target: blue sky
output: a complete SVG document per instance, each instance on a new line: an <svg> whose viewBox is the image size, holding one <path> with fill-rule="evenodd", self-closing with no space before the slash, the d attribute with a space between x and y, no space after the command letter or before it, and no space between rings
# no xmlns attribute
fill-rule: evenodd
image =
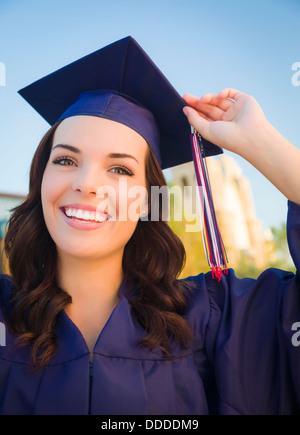
<svg viewBox="0 0 300 435"><path fill-rule="evenodd" d="M16 93L19 89L61 67L114 41L129 35L133 36L146 51L179 92L201 95L207 92L218 92L225 87L232 87L251 94L258 100L270 122L289 140L300 149L300 86L292 85L292 65L300 60L299 38L300 0L255 0L249 1L225 0L179 0L84 0L0 0L0 61L5 67L5 86L0 86L0 192L27 194L30 162L39 141L50 126ZM259 173L241 158L235 157L243 172L251 181L257 214L266 226L278 224L286 219L286 199Z"/></svg>

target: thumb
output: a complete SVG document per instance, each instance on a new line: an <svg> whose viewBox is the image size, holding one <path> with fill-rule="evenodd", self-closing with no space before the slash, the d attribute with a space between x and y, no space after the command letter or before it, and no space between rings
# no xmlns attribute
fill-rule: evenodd
<svg viewBox="0 0 300 435"><path fill-rule="evenodd" d="M209 136L211 135L209 130L210 122L205 119L194 109L190 107L186 106L183 108L183 112L186 116L190 125L194 127L204 138L210 141L211 139Z"/></svg>

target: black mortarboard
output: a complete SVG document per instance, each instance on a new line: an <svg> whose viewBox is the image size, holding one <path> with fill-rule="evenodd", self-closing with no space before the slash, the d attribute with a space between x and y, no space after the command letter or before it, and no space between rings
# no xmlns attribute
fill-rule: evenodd
<svg viewBox="0 0 300 435"><path fill-rule="evenodd" d="M203 213L205 234L204 243L207 258L214 275L221 279L222 268L226 268L226 255L215 215L206 165L202 158L223 153L222 149L202 138L194 130L190 135L190 126L182 110L186 103L141 47L132 37L128 36L78 60L44 77L19 91L23 98L51 125L55 124L58 120L77 115L86 115L97 116L113 120L124 124L137 131L149 144L162 169L168 168L193 160Z"/></svg>
<svg viewBox="0 0 300 435"><path fill-rule="evenodd" d="M148 142L163 169L187 162L193 159L189 140L190 128L188 121L182 110L186 103L141 47L132 37L128 36L78 60L50 74L19 91L23 98L52 126L59 118L80 114L86 114L104 117L121 122L138 131ZM222 149L203 139L206 156L215 155L222 153ZM125 101L135 103L127 106Z"/></svg>

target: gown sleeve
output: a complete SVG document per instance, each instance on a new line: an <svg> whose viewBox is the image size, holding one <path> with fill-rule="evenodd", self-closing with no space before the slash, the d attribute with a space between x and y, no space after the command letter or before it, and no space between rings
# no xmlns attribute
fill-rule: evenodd
<svg viewBox="0 0 300 435"><path fill-rule="evenodd" d="M300 282L299 278L300 258L300 205L288 202L287 236L290 252L297 270L296 274L273 268L267 269L256 279L238 279L231 269L228 274L223 276L221 282L211 278L211 273L204 275L210 307L210 314L206 330L205 343L206 352L212 367L215 388L217 392L216 405L212 406L218 414L300 414Z"/></svg>

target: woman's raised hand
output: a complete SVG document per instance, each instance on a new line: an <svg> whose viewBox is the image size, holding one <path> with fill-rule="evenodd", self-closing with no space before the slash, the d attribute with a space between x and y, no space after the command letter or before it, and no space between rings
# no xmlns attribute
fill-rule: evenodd
<svg viewBox="0 0 300 435"><path fill-rule="evenodd" d="M207 140L225 149L240 155L254 166L290 200L300 204L300 151L278 132L267 120L261 108L255 99L251 96L234 89L226 88L217 95L213 94L206 94L200 98L187 94L183 97L188 105L183 110L190 124Z"/></svg>
<svg viewBox="0 0 300 435"><path fill-rule="evenodd" d="M238 154L243 155L247 147L251 146L251 142L258 136L259 130L263 128L267 122L266 118L260 106L253 97L235 89L225 88L218 95L210 93L206 94L200 98L187 94L182 96L188 105L183 110L190 123L204 138L221 147L234 152Z"/></svg>

